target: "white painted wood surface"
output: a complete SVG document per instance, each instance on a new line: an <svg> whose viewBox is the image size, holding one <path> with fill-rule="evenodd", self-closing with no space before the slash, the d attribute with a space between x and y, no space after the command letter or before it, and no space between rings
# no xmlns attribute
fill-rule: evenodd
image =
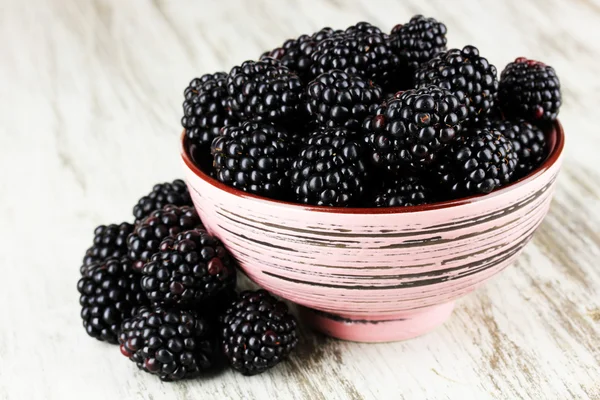
<svg viewBox="0 0 600 400"><path fill-rule="evenodd" d="M600 135L598 129L600 34L600 3L596 0L418 1L268 1L0 0L0 393L2 399L227 399L600 399ZM302 344L290 361L261 376L247 378L228 371L223 375L168 385L139 370L114 347L88 338L80 326L77 289L80 260L97 224L129 220L133 203L156 182L181 176L178 154L179 121L183 89L192 77L229 68L301 33L314 31L325 25L340 27L365 19L387 29L417 13L434 16L448 24L450 46L473 44L500 69L517 55L540 59L556 68L563 84L564 104L560 115L568 136L565 163L551 212L518 262L480 290L459 302L451 319L435 332L408 342L372 345L336 341L303 330Z"/></svg>

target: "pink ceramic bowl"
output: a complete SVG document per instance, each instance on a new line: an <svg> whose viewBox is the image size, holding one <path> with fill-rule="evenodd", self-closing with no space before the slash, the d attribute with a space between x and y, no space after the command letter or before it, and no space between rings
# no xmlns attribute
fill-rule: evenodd
<svg viewBox="0 0 600 400"><path fill-rule="evenodd" d="M451 315L455 300L467 294L512 263L529 241L548 211L561 161L565 133L557 121L549 131L550 153L546 161L527 177L485 196L478 196L421 206L398 208L336 208L301 205L271 200L230 188L211 178L195 166L182 145L182 157L185 167L185 177L195 205L207 229L220 238L239 262L246 275L263 288L302 306L302 318L316 329L334 337L356 341L374 342L406 339L422 334L443 323Z"/></svg>

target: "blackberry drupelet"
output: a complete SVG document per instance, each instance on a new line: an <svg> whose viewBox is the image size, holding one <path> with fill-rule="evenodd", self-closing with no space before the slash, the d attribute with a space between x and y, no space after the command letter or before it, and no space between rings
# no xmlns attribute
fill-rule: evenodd
<svg viewBox="0 0 600 400"><path fill-rule="evenodd" d="M448 195L455 198L471 194L488 193L510 181L518 163L518 157L510 140L503 135L500 131L486 128L472 130L469 135L461 138L449 147L440 158L436 171L441 185L449 191Z"/></svg>
<svg viewBox="0 0 600 400"><path fill-rule="evenodd" d="M392 30L390 36L390 45L395 52L400 58L402 69L402 74L405 78L402 83L401 88L409 88L413 86L413 76L418 67L431 59L439 53L445 51L447 42L446 35L447 29L445 25L432 18L426 18L421 15L416 15L406 24L400 24L395 26Z"/></svg>
<svg viewBox="0 0 600 400"><path fill-rule="evenodd" d="M152 256L151 260L144 265L142 272L141 286L151 302L158 305L175 306L182 308L198 306L201 302L219 293L235 288L236 276L236 270L232 259L219 240L202 229L184 231L173 237L167 237L160 245L160 251Z"/></svg>
<svg viewBox="0 0 600 400"><path fill-rule="evenodd" d="M223 318L222 339L223 352L233 368L245 375L253 375L261 373L271 368L283 360L297 345L296 321L288 311L286 304L278 300L262 289L254 292L250 291L242 292L239 299L225 314Z"/></svg>
<svg viewBox="0 0 600 400"><path fill-rule="evenodd" d="M298 156L292 163L292 189L298 202L307 204L343 207L358 204L364 193L367 180L367 174L362 143L354 138L351 132L342 128L330 128L313 134L307 141L307 145L302 148Z"/></svg>
<svg viewBox="0 0 600 400"><path fill-rule="evenodd" d="M552 121L556 119L562 102L561 97L560 82L553 68L540 62L521 57L506 66L501 75L498 95L500 104L507 116L522 118L532 121L542 120L547 121Z"/></svg>
<svg viewBox="0 0 600 400"><path fill-rule="evenodd" d="M511 141L515 152L517 153L518 161L514 177L520 178L526 175L542 163L547 154L547 142L543 131L539 128L531 124L524 120L519 120L515 121L490 121L488 126L493 129L500 131L503 135Z"/></svg>
<svg viewBox="0 0 600 400"><path fill-rule="evenodd" d="M97 262L106 260L109 258L119 258L127 255L127 236L134 231L134 226L126 221L118 225L112 224L107 226L103 225L98 226L95 230L93 244L87 251L83 259L83 264L81 268L81 273L84 274L86 267Z"/></svg>
<svg viewBox="0 0 600 400"><path fill-rule="evenodd" d="M171 205L167 205L161 210L157 210L153 212L139 223L132 234L127 238L128 254L130 259L134 261L133 267L136 271L141 272L144 265L150 259L153 254L159 251L159 246L163 239L176 235L181 232L197 228L202 226L199 216L193 207L185 206L179 207Z"/></svg>
<svg viewBox="0 0 600 400"><path fill-rule="evenodd" d="M117 336L119 332L121 323L125 318L129 318L137 308L148 303L146 296L140 286L140 276L133 271L131 260L124 258L110 258L101 262L92 263L87 267L77 285L80 294L81 316L84 327L89 336L111 343L117 343Z"/></svg>
<svg viewBox="0 0 600 400"><path fill-rule="evenodd" d="M422 180L416 177L398 177L385 182L383 188L378 191L375 196L373 202L375 207L399 207L420 205L428 203L432 200L431 190L426 186Z"/></svg>
<svg viewBox="0 0 600 400"><path fill-rule="evenodd" d="M258 120L275 121L286 124L291 125L303 119L305 113L304 90L300 77L274 59L265 59L261 61L247 61L231 70L227 79L227 88L229 96L228 105L232 114L242 120Z"/></svg>
<svg viewBox="0 0 600 400"><path fill-rule="evenodd" d="M433 162L438 152L454 140L457 135L463 130L463 125L467 117L467 109L452 92L431 85L420 88L397 93L394 97L381 105L375 110L375 115L364 120L363 128L366 142L370 149L371 160L374 165L394 171L408 167L419 170Z"/></svg>
<svg viewBox="0 0 600 400"><path fill-rule="evenodd" d="M287 195L289 188L289 168L291 162L292 148L287 132L268 123L249 121L238 127L228 127L223 130L221 135L212 143L212 151L217 179L228 185L241 190L262 195L273 198L283 198Z"/></svg>
<svg viewBox="0 0 600 400"><path fill-rule="evenodd" d="M214 331L208 320L192 311L171 310L160 308L144 307L139 310L135 316L123 322L119 340L121 353L137 364L138 368L144 371L158 376L162 381L174 381L196 377L209 370L215 365L218 333Z"/></svg>
<svg viewBox="0 0 600 400"><path fill-rule="evenodd" d="M496 67L492 65L484 58L479 55L479 50L473 46L466 46L462 49L453 49L440 53L432 59L419 67L414 75L416 87L421 87L432 84L451 91L466 105L469 113L469 118L474 121L485 117L493 107L496 100L498 85L497 72Z"/></svg>
<svg viewBox="0 0 600 400"><path fill-rule="evenodd" d="M238 121L230 116L227 110L227 100L228 96L226 84L227 74L222 72L212 74L206 74L199 78L193 79L185 90L183 106L184 115L181 121L190 147L194 149L193 153L195 157L194 161L199 164L204 164L203 159L210 158L210 144L224 126L237 125Z"/></svg>
<svg viewBox="0 0 600 400"><path fill-rule="evenodd" d="M164 206L169 204L177 206L193 206L193 204L187 187L184 181L180 179L176 179L171 183L166 182L161 184L156 184L150 193L140 199L133 209L133 214L136 219L137 223L155 211L162 209Z"/></svg>

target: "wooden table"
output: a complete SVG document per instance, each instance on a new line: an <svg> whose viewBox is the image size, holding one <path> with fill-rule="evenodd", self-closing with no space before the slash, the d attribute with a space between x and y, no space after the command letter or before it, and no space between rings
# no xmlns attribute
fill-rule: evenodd
<svg viewBox="0 0 600 400"><path fill-rule="evenodd" d="M558 1L430 1L258 1L28 0L0 0L0 213L1 262L0 289L0 399L69 399L78 396L88 399L449 399L600 399L600 136L598 129L600 37L600 3L596 0ZM95 225L130 220L133 203L156 182L181 176L178 146L183 89L191 78L208 72L226 70L294 36L326 26L341 27L366 19L387 30L417 13L434 16L446 23L451 47L473 44L500 69L518 55L539 59L557 68L563 86L564 104L560 115L568 136L565 163L550 213L516 264L460 303L448 323L426 336L400 343L364 344L337 341L302 330L302 343L290 361L261 376L247 378L230 371L219 376L166 385L123 359L117 348L88 338L81 327L76 286L82 254L90 244Z"/></svg>

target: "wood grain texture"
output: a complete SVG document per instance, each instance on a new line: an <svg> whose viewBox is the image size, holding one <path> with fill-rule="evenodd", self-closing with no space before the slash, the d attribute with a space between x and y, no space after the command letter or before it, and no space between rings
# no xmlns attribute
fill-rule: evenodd
<svg viewBox="0 0 600 400"><path fill-rule="evenodd" d="M0 228L2 277L0 281L0 399L67 399L82 395L89 399L267 399L600 399L600 170L597 154L600 144L596 118L600 95L597 62L600 56L600 3L596 0L562 1L558 0L454 1L407 1L339 0L290 2L274 0L231 1L55 0L0 0ZM366 19L387 29L417 13L435 16L448 24L450 46L474 43L499 69L519 55L540 59L555 67L563 84L564 104L560 117L567 133L566 158L550 213L517 262L481 289L459 302L451 320L433 333L407 342L371 345L337 341L303 330L301 347L290 361L261 376L248 378L232 373L176 384L164 384L137 369L112 346L88 339L80 325L76 286L81 256L91 241L93 229L97 224L130 220L133 203L156 182L181 176L178 149L180 107L183 89L191 78L210 71L225 70L291 37L326 26L341 27Z"/></svg>

